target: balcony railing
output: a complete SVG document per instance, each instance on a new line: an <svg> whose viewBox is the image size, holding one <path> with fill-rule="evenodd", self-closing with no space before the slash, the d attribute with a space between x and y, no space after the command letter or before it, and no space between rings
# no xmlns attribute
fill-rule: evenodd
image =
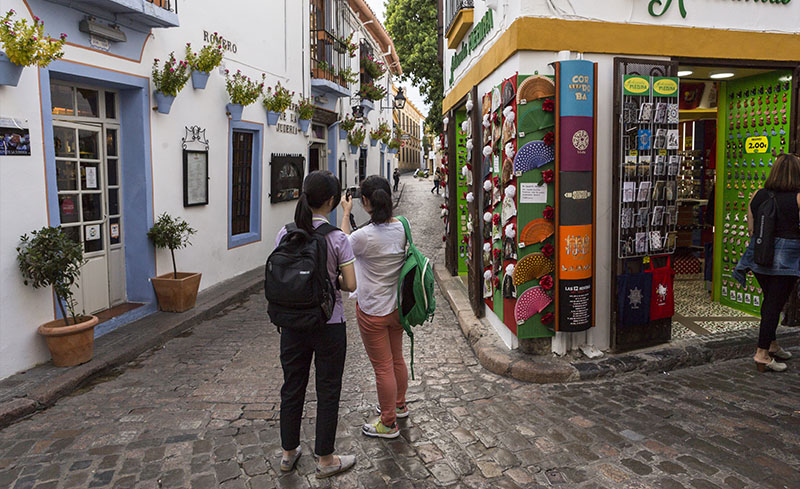
<svg viewBox="0 0 800 489"><path fill-rule="evenodd" d="M464 9L468 9L474 8L474 0L445 0L446 4L446 8L445 12L447 16L447 20L446 25L445 32L448 32L453 22L457 16L460 10Z"/></svg>
<svg viewBox="0 0 800 489"><path fill-rule="evenodd" d="M311 74L312 78L323 79L333 82L343 87L348 87L348 84L341 72L350 68L350 57L348 51L348 47L342 40L332 33L325 30L311 30Z"/></svg>
<svg viewBox="0 0 800 489"><path fill-rule="evenodd" d="M151 3L166 10L171 12L178 13L178 0L145 0L146 2Z"/></svg>

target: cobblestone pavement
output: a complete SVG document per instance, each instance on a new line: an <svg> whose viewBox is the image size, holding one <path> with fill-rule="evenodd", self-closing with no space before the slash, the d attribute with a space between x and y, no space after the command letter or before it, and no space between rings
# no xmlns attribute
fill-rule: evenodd
<svg viewBox="0 0 800 489"><path fill-rule="evenodd" d="M402 437L392 441L367 439L358 430L363 421L374 418L376 399L373 375L355 327L353 304L348 303L349 342L337 450L358 455L357 469L336 478L317 482L312 457L303 454L296 473L277 476L280 448L277 424L281 372L278 361L278 334L266 321L264 297L258 294L173 340L43 412L0 431L0 487L31 488L109 487L120 488L294 488L317 487L362 488L462 487L467 488L731 488L800 488L800 378L797 364L786 374L758 374L750 361L738 360L652 376L628 375L601 382L564 385L529 385L488 373L478 365L443 297L435 321L418 332L416 376L409 390L411 417L401 421ZM441 230L437 199L427 192L431 183L407 178L400 211L411 218L416 238L429 256L441 252ZM315 404L311 388L303 428L303 451L312 453Z"/></svg>

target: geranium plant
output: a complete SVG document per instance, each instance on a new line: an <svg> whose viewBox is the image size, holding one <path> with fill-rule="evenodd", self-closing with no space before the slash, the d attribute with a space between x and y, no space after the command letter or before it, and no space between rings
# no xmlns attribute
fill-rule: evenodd
<svg viewBox="0 0 800 489"><path fill-rule="evenodd" d="M3 50L11 62L19 66L32 66L45 67L51 62L63 56L63 48L67 35L62 32L57 40L47 36L44 31L44 25L39 17L33 16L33 22L29 23L26 19L11 19L17 14L12 8L5 15L0 22L0 38Z"/></svg>
<svg viewBox="0 0 800 489"><path fill-rule="evenodd" d="M299 102L298 109L298 113L299 119L304 120L311 120L313 116L314 111L314 107L313 102L311 98L301 98Z"/></svg>
<svg viewBox="0 0 800 489"><path fill-rule="evenodd" d="M350 58L354 58L357 54L358 48L357 44L352 41L354 34L355 33L351 33L350 35L343 39L343 43L346 45L348 53Z"/></svg>
<svg viewBox="0 0 800 489"><path fill-rule="evenodd" d="M362 83L358 93L361 98L373 101L377 101L383 99L386 95L387 92L385 88L375 85L371 83L367 82L368 83Z"/></svg>
<svg viewBox="0 0 800 489"><path fill-rule="evenodd" d="M398 150L403 146L403 142L397 137L395 137L390 140L388 144L388 148L394 150Z"/></svg>
<svg viewBox="0 0 800 489"><path fill-rule="evenodd" d="M273 112L282 113L291 105L294 92L290 92L289 90L282 86L280 82L277 82L273 91L272 87L267 87L267 92L265 95L262 103L266 109Z"/></svg>
<svg viewBox="0 0 800 489"><path fill-rule="evenodd" d="M372 55L366 54L360 58L361 65L367 74L374 79L380 78L386 71L385 67L383 63L374 59Z"/></svg>
<svg viewBox="0 0 800 489"><path fill-rule="evenodd" d="M190 227L188 223L180 218L174 218L166 213L162 213L154 224L152 228L148 231L147 236L157 248L168 248L171 254L173 267L173 278L178 279L174 251L185 247L191 244L189 239L191 235L195 234L196 230Z"/></svg>
<svg viewBox="0 0 800 489"><path fill-rule="evenodd" d="M26 234L20 237L20 245L16 248L18 265L26 285L31 284L35 289L52 286L56 296L58 305L67 326L70 324L69 318L71 315L73 325L78 323L78 317L75 310L76 302L73 296L72 287L80 275L80 269L83 264L83 245L74 241L59 227L45 227L37 231L33 231L30 237ZM69 317L64 308L65 303L69 312Z"/></svg>
<svg viewBox="0 0 800 489"><path fill-rule="evenodd" d="M163 67L159 67L159 59L155 59L152 70L152 78L155 89L165 95L176 96L183 88L186 84L190 76L188 64L184 61L176 61L174 52L169 54L169 59L164 63Z"/></svg>
<svg viewBox="0 0 800 489"><path fill-rule="evenodd" d="M199 52L194 52L191 47L191 43L186 43L186 62L192 70L208 73L215 69L221 64L223 56L223 52L221 44L216 45L208 44L202 47Z"/></svg>
<svg viewBox="0 0 800 489"><path fill-rule="evenodd" d="M349 68L343 68L339 70L339 76L345 84L350 84L358 82L358 74Z"/></svg>
<svg viewBox="0 0 800 489"><path fill-rule="evenodd" d="M355 146L361 146L363 143L365 138L366 132L363 126L359 126L354 128L348 132L347 140L350 145Z"/></svg>
<svg viewBox="0 0 800 489"><path fill-rule="evenodd" d="M352 116L348 115L342 121L340 125L340 128L345 131L350 132L355 126L356 122L354 118Z"/></svg>
<svg viewBox="0 0 800 489"><path fill-rule="evenodd" d="M244 106L250 105L256 101L262 93L264 85L263 80L260 84L246 76L239 70L232 76L226 69L226 89L233 104L238 104ZM261 79L265 78L264 74Z"/></svg>

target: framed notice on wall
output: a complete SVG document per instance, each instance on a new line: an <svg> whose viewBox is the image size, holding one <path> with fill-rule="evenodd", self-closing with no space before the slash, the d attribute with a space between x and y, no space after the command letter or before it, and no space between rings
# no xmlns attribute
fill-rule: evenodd
<svg viewBox="0 0 800 489"><path fill-rule="evenodd" d="M298 199L301 193L304 176L304 156L297 154L279 154L273 153L270 164L271 168L270 202L274 203Z"/></svg>
<svg viewBox="0 0 800 489"><path fill-rule="evenodd" d="M196 150L183 150L183 185L184 207L192 206L203 205L208 205L208 151L204 150L200 151Z"/></svg>

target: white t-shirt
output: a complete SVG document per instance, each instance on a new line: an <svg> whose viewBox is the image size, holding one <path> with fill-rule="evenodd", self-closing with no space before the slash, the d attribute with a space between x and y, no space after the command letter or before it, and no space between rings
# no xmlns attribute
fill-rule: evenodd
<svg viewBox="0 0 800 489"><path fill-rule="evenodd" d="M353 294L357 299L359 307L364 313L373 316L385 316L393 312L397 307L398 283L405 256L406 239L403 224L399 221L382 224L370 224L351 233L349 239L356 259L355 268L357 283L357 291Z"/></svg>

